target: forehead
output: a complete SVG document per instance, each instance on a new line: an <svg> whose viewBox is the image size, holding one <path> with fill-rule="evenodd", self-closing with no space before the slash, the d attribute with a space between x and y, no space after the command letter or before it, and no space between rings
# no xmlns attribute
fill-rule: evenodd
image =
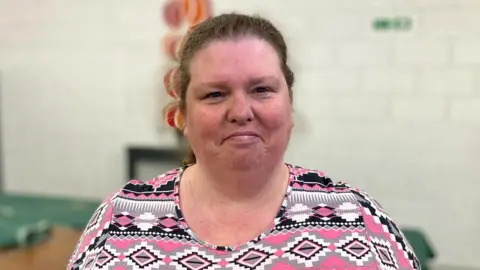
<svg viewBox="0 0 480 270"><path fill-rule="evenodd" d="M236 80L240 81L254 76L259 77L284 77L280 65L280 61L277 53L273 47L267 42L261 39L252 37L247 37L235 40L216 41L209 44L204 48L198 51L193 58L190 64L191 83L215 80Z"/></svg>

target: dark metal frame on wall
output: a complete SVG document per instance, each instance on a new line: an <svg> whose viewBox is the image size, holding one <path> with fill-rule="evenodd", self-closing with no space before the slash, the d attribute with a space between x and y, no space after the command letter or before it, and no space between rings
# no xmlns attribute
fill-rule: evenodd
<svg viewBox="0 0 480 270"><path fill-rule="evenodd" d="M4 107L2 104L3 100L2 99L2 73L0 69L0 193L4 191L4 174L3 145L3 141L2 116L3 118L2 109Z"/></svg>
<svg viewBox="0 0 480 270"><path fill-rule="evenodd" d="M179 168L181 166L184 156L184 152L177 148L166 148L144 147L127 147L127 181L138 178L138 170L137 168L139 163L146 161L162 163L162 162L169 163L178 163Z"/></svg>

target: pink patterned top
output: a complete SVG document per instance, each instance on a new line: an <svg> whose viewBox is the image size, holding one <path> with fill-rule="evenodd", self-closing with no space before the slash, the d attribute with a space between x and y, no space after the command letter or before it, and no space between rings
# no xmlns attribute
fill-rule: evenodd
<svg viewBox="0 0 480 270"><path fill-rule="evenodd" d="M290 172L290 182L282 205L272 227L254 239L240 246L217 246L206 243L197 238L185 222L179 203L179 180L184 168L175 169L146 182L132 180L123 189L109 197L100 205L87 226L69 262L68 269L193 269L197 270L216 269L420 269L419 262L407 240L397 226L376 201L360 190L352 188L343 183L335 183L322 172L289 165Z"/></svg>

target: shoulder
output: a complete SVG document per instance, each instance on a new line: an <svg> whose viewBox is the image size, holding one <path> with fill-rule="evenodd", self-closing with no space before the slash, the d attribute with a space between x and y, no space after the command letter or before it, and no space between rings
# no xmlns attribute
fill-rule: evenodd
<svg viewBox="0 0 480 270"><path fill-rule="evenodd" d="M89 257L94 257L98 256L101 249L97 248L105 244L104 235L108 234L113 227L118 227L120 231L125 229L132 224L127 222L134 217L129 214L136 212L148 206L150 210L154 209L153 204L157 207L167 209L166 205L170 206L173 203L175 180L181 171L179 168L164 173L148 181L131 180L120 189L112 193L106 197L93 214L84 230L82 235L79 240L69 261L68 269L83 269L84 265L89 262Z"/></svg>
<svg viewBox="0 0 480 270"><path fill-rule="evenodd" d="M376 221L372 223L385 222L390 222L391 219L378 201L364 190L354 187L347 183L339 181L332 180L325 172L313 169L309 169L298 166L291 166L291 173L294 177L291 187L292 189L291 194L292 200L297 203L301 203L314 209L318 208L318 205L326 205L340 213L348 213L344 215L355 219L360 218L367 226L373 224L368 221L372 220Z"/></svg>
<svg viewBox="0 0 480 270"><path fill-rule="evenodd" d="M175 186L176 179L177 179L181 172L181 168L176 168L171 170L157 176L152 179L145 181L134 179L130 180L121 190L119 194L122 196L147 196L153 193L173 193Z"/></svg>
<svg viewBox="0 0 480 270"><path fill-rule="evenodd" d="M298 207L299 203L308 206L321 221L328 225L328 221L337 224L343 224L347 226L359 225L363 228L366 235L373 246L377 245L381 248L391 250L393 254L398 254L397 259L401 261L395 262L414 269L419 269L419 262L410 244L395 221L390 217L379 202L365 191L358 188L353 187L346 183L333 181L327 174L321 171L295 166L291 166L291 174L295 177L292 186L292 200L297 204L292 207L290 215L297 216L295 211L301 210L304 211L306 207Z"/></svg>
<svg viewBox="0 0 480 270"><path fill-rule="evenodd" d="M347 199L349 197L360 204L363 207L367 207L374 211L384 211L380 203L365 191L358 188L354 187L347 183L342 181L334 181L325 172L315 169L310 169L299 166L290 165L291 167L291 173L294 177L294 181L292 184L293 190L302 191L318 191L324 193L328 193L332 195L336 193L348 194L351 195L343 198Z"/></svg>
<svg viewBox="0 0 480 270"><path fill-rule="evenodd" d="M347 191L351 189L350 185L346 183L342 182L336 182L331 179L325 172L319 170L306 168L300 166L290 165L290 174L294 177L293 188L299 189L303 189L314 190L316 189L324 191L336 191L334 190L343 191Z"/></svg>

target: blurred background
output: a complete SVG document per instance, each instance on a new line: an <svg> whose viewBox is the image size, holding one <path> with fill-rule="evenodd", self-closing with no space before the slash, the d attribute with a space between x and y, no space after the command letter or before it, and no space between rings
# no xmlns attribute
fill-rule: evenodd
<svg viewBox="0 0 480 270"><path fill-rule="evenodd" d="M290 63L297 77L294 92L296 125L287 155L287 162L324 171L337 181L344 181L365 190L381 202L393 218L415 238L416 250L431 261L431 269L480 269L478 254L480 250L480 122L480 0L304 0L298 1L212 0L213 15L232 11L263 15L272 20L283 32L290 49ZM170 100L163 87L164 76L172 62L163 48L166 34L184 31L170 28L165 21L165 0L0 0L0 139L1 143L0 218L0 269L56 269L53 264L65 265L79 234L67 228L69 223L80 226L88 221L99 201L122 186L131 176L145 180L179 164L177 150L181 147L176 133L163 124L162 108ZM18 231L26 226L32 234L24 237ZM40 256L41 252L55 252L56 257ZM49 236L37 238L44 230ZM78 218L65 218L68 212ZM60 209L69 204L69 210Z"/></svg>

